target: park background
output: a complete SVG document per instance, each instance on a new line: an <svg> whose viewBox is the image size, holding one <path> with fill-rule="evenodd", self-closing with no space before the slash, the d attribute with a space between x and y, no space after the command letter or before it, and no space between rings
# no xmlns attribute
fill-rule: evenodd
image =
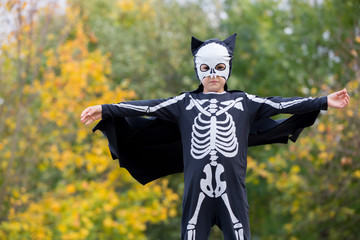
<svg viewBox="0 0 360 240"><path fill-rule="evenodd" d="M179 239L183 181L180 173L143 186L138 183L111 158L106 140L100 132L91 133L93 125L85 126L80 123L80 115L83 109L91 105L129 100L170 97L196 88L199 83L194 72L190 44L191 35L201 39L217 38L224 39L234 33L238 34L233 63L233 72L228 84L230 89L239 89L262 96L322 96L346 87L351 97L348 109L323 111L313 127L305 130L295 144L264 146L249 148L247 182L251 231L253 240L340 239L358 239L360 216L360 139L358 135L360 126L359 97L360 71L360 1L356 0L271 0L176 1L164 0L74 0L63 1L1 0L0 5L0 234L0 239L142 239L165 240ZM220 230L214 227L209 239L223 239Z"/></svg>

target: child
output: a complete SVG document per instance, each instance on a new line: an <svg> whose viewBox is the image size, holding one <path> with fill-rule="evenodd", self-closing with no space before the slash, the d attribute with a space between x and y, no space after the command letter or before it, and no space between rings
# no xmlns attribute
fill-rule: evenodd
<svg viewBox="0 0 360 240"><path fill-rule="evenodd" d="M329 107L344 108L349 104L349 97L345 89L320 98L287 98L275 97L263 98L240 91L227 91L227 82L231 73L233 52L235 44L236 33L225 40L213 39L202 42L193 37L191 45L194 59L196 73L201 83L198 90L191 92L187 92L173 98L126 102L117 104L108 104L93 106L84 110L81 115L81 122L87 125L101 117L104 121L117 118L124 122L124 117L153 116L163 120L164 125L170 122L176 125L180 131L182 159L184 176L184 190L181 239L207 239L211 228L215 223L222 230L225 239L250 240L250 233L245 178L247 162L247 148L251 145L279 142L286 142L290 135L295 135L294 141L303 128L311 125L320 110L325 110ZM102 130L109 140L109 145L113 158L127 158L122 155L126 151L119 142L115 142L114 138L121 139L121 134L133 135L126 132L137 124L128 119L127 124L128 128L107 128L117 125L117 120L102 124L95 128ZM301 114L290 120L276 122L268 118L280 113ZM172 157L167 157L167 164L172 164ZM135 170L135 175L144 174ZM286 141L281 137L276 137L286 135ZM161 175L156 176L144 182L151 180ZM136 168L140 166L131 166Z"/></svg>

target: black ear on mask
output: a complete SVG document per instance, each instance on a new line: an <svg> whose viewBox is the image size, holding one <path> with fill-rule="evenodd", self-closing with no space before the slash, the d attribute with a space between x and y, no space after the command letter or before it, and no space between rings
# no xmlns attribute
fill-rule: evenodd
<svg viewBox="0 0 360 240"><path fill-rule="evenodd" d="M229 48L231 50L231 54L234 51L236 39L237 34L236 33L232 35L224 40L223 41Z"/></svg>
<svg viewBox="0 0 360 240"><path fill-rule="evenodd" d="M204 42L195 38L196 37L192 37L191 42L191 50L194 57L195 55L196 51Z"/></svg>

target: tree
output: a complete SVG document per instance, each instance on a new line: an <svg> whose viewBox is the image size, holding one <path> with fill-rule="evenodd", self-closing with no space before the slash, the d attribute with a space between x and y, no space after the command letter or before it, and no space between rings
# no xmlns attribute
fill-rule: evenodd
<svg viewBox="0 0 360 240"><path fill-rule="evenodd" d="M353 39L348 36L353 36L358 25L358 15L359 5L358 1L345 1L341 2L333 1L285 1L247 1L227 0L224 7L227 17L220 26L230 32L238 32L238 42L235 54L234 71L231 84L236 88L244 89L264 96L275 95L287 96L296 95L306 95L311 94L311 88L323 84L334 84L330 77L340 73L351 74L344 63L350 61L348 47L343 43L353 44ZM336 80L337 84L344 85L351 79L351 75ZM345 49L338 48L345 45Z"/></svg>
<svg viewBox="0 0 360 240"><path fill-rule="evenodd" d="M100 134L89 135L90 129L81 125L79 115L86 106L117 100L131 99L135 97L135 93L121 86L114 86L108 76L112 74L109 56L96 49L89 50L92 41L96 41L84 29L78 10L74 8L67 11L64 16L55 17L57 23L64 19L68 27L65 36L62 31L46 33L44 37L50 45L43 45L35 39L27 37L27 31L23 32L23 28L14 29L15 39L9 39L9 43L2 46L2 80L6 86L2 91L6 104L1 105L5 125L2 129L0 141L1 170L2 203L0 229L0 238L13 239L85 239L90 236L95 236L101 239L146 239L145 232L148 223L157 223L177 214L176 207L178 195L168 188L168 180L161 180L144 187L139 184L124 170L120 170L117 164L111 160L106 141ZM47 19L35 14L31 30L35 36L40 36L39 31L43 30ZM17 72L17 82L9 73ZM38 8L36 12L43 13L47 10ZM13 7L20 9L17 1ZM38 69L38 74L34 74L33 69ZM34 55L36 48L42 49ZM28 66L29 72L22 70Z"/></svg>
<svg viewBox="0 0 360 240"><path fill-rule="evenodd" d="M85 19L85 24L97 37L96 47L103 51L109 53L113 71L111 77L117 84L126 83L135 91L140 99L148 99L173 96L181 93L179 92L194 90L199 84L195 74L190 47L191 35L203 39L212 38L217 35L214 28L209 24L208 15L201 7L201 3L190 2L184 3L160 0L150 1L137 0L133 1L127 0L120 1L104 0L94 0L86 1L74 0L69 3L80 8Z"/></svg>
<svg viewBox="0 0 360 240"><path fill-rule="evenodd" d="M229 85L233 88L240 88L260 95L303 96L322 96L346 86L351 89L357 86L358 78L357 74L359 67L359 20L358 13L360 9L358 1L286 1L285 5L283 1L242 1L230 0L225 2L225 7L227 17L222 23L221 27L231 32L239 32L234 64L234 71ZM268 239L289 239L293 237L310 239L331 239L336 237L333 233L326 233L316 236L319 231L315 227L328 230L331 225L328 220L321 224L315 221L305 223L298 220L307 217L306 211L310 211L310 204L305 207L298 202L306 202L307 195L296 195L297 186L311 180L306 187L321 186L323 173L318 168L311 177L303 173L308 168L315 168L309 164L303 169L301 163L304 158L299 149L300 145L304 147L313 144L312 151L306 151L309 158L318 159L319 147L311 138L321 139L316 135L316 131L311 133L311 137L307 137L308 131L303 131L299 142L289 148L277 146L268 146L249 149L247 183L250 207L250 224L253 236ZM321 117L320 122L324 121L329 129L336 129L336 124L351 125L348 120L341 116L344 112L339 112L335 117L328 117L331 121ZM341 148L354 143L345 140L340 143L342 147L331 148L333 139L324 137L322 148L331 149L338 159L342 158ZM296 218L292 218L289 211L292 204L300 206ZM341 238L351 239L355 234L351 226ZM327 207L337 209L333 202L328 198L314 203L322 206L326 200L330 202ZM343 128L342 135L350 134L357 127L354 125L350 128ZM354 119L350 122L356 122L358 117L352 108L349 113ZM280 191L273 184L282 184L288 186ZM355 89L352 93L352 101L356 102L358 97ZM291 155L291 159L300 158L296 163L286 163ZM340 234L344 234L343 230L339 228ZM352 200L352 192L348 197ZM312 229L314 235L309 235ZM236 63L236 58L241 59ZM288 231L282 226L287 226ZM327 234L331 237L326 238Z"/></svg>
<svg viewBox="0 0 360 240"><path fill-rule="evenodd" d="M31 146L28 143L29 138L23 137L26 130L25 126L31 127L33 132L37 131L36 126L31 126L29 119L30 106L34 100L33 95L29 93L29 87L33 84L34 80L41 76L42 61L44 61L44 51L49 45L59 43L64 40L68 30L66 26L61 32L57 25L52 22L53 6L48 6L42 10L42 15L36 14L38 7L36 3L28 4L28 1L8 1L5 3L1 3L1 7L4 24L10 32L2 40L0 55L1 66L0 73L2 85L3 86L0 90L1 101L0 108L1 112L0 121L1 148L6 150L2 152L2 173L0 179L1 186L0 191L0 205L1 221L7 215L3 212L5 206L8 206L8 195L15 185L20 185L25 184L25 181L19 177L26 171L23 167L25 163L23 159L19 161L19 146ZM53 31L59 31L60 33L59 38L49 43L47 36ZM44 23L41 31L37 22L37 17L41 17Z"/></svg>

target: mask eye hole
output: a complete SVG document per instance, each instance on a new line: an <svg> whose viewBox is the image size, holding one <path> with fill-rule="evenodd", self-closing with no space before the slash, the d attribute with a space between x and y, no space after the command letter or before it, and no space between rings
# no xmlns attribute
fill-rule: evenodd
<svg viewBox="0 0 360 240"><path fill-rule="evenodd" d="M219 71L224 71L226 69L226 65L224 63L220 63L216 65L215 69Z"/></svg>
<svg viewBox="0 0 360 240"><path fill-rule="evenodd" d="M208 65L204 64L203 63L200 67L200 71L205 72L209 70L210 69Z"/></svg>

